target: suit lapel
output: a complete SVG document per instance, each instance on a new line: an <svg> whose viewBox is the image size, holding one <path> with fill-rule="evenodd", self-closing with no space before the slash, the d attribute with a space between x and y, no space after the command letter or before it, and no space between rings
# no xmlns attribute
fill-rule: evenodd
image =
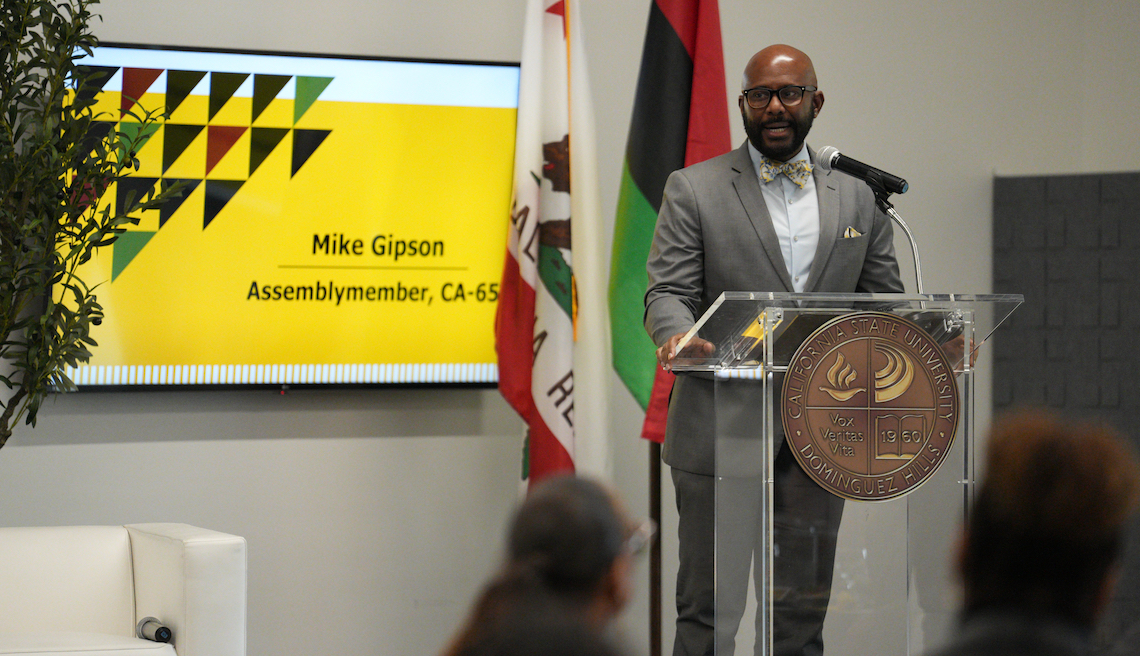
<svg viewBox="0 0 1140 656"><path fill-rule="evenodd" d="M819 166L816 153L809 148L809 153L813 166L813 178L816 185L820 225L820 231L817 249L804 291L814 292L833 250L839 229L840 200L838 189L831 177L831 171L825 172Z"/></svg>
<svg viewBox="0 0 1140 656"><path fill-rule="evenodd" d="M769 259L786 290L792 292L793 288L788 268L783 258L778 238L773 228L771 218L764 200L746 143L736 150L732 167L736 175L733 183L744 210L756 233Z"/></svg>

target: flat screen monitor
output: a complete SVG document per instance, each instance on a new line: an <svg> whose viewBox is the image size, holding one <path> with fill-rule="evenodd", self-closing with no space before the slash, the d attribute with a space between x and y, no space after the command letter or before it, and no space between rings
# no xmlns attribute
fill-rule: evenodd
<svg viewBox="0 0 1140 656"><path fill-rule="evenodd" d="M89 363L67 371L80 389L248 386L494 384L497 380L493 322L507 234L519 75L518 64L429 61L104 44L81 62L101 70L97 108L102 128L145 134L137 170L108 190L101 202L125 204L127 197L180 182L185 193L162 207L139 214L140 222L95 256L79 275L95 289L106 318L91 333L98 344ZM140 130L137 117L149 111L162 116L150 129Z"/></svg>

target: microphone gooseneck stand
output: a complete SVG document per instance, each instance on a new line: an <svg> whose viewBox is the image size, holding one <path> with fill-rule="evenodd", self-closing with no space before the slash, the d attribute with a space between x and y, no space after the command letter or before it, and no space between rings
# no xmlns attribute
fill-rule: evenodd
<svg viewBox="0 0 1140 656"><path fill-rule="evenodd" d="M876 205L898 225L902 228L911 246L916 275L917 293L924 294L920 261L917 244L909 227L895 209L888 199L891 194L875 173L869 171L865 180L872 190L876 200Z"/></svg>
<svg viewBox="0 0 1140 656"><path fill-rule="evenodd" d="M890 194L875 173L867 173L865 180L874 193L877 207L886 214L897 224L901 227L909 242L912 250L918 295L924 294L920 261L917 243L909 227L888 200ZM942 342L961 333L960 313L943 316L940 329L935 331L942 336ZM927 301L920 301L919 306L923 311L927 308Z"/></svg>

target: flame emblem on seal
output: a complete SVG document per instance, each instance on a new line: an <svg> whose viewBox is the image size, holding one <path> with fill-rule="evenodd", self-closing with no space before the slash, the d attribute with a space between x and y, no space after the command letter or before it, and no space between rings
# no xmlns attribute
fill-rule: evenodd
<svg viewBox="0 0 1140 656"><path fill-rule="evenodd" d="M859 393L867 390L863 387L852 388L851 383L857 378L857 373L851 365L847 364L843 353L837 353L836 361L829 370L826 377L831 386L818 388L825 392L835 400L841 402L849 400Z"/></svg>
<svg viewBox="0 0 1140 656"><path fill-rule="evenodd" d="M892 344L885 342L878 342L874 349L886 358L886 365L874 374L874 397L876 402L885 403L902 396L912 385L916 369L915 364L907 354ZM850 400L860 393L866 391L866 387L851 387L858 375L854 367L849 364L842 353L837 353L835 361L826 374L828 385L818 388L832 397L835 401L844 402Z"/></svg>

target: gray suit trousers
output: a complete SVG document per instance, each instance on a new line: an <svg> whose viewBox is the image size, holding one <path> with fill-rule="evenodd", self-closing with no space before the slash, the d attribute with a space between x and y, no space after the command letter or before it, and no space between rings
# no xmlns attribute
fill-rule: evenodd
<svg viewBox="0 0 1140 656"><path fill-rule="evenodd" d="M762 553L761 521L761 478L724 478L695 474L672 468L671 473L677 491L680 563L677 585L678 620L673 656L724 656L734 654L736 634L745 609L752 555ZM806 475L786 445L776 455L774 477L773 653L777 656L816 656L823 653L822 629L830 594L837 535L844 501L824 490ZM758 568L752 568L758 594L762 592ZM757 625L757 642L765 638ZM762 653L757 643L755 653Z"/></svg>

